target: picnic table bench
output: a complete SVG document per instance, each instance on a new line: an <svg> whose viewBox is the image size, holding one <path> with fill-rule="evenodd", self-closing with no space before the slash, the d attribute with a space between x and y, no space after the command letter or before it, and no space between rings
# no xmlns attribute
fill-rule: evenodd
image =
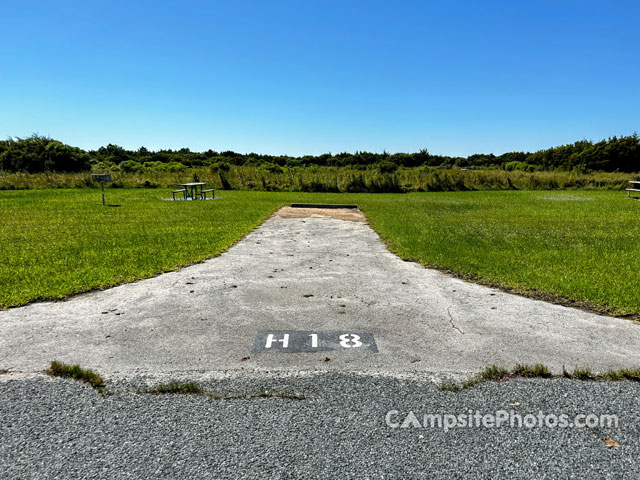
<svg viewBox="0 0 640 480"><path fill-rule="evenodd" d="M628 193L628 198L631 198L631 192L640 192L640 181L629 181L630 185L630 188L625 189Z"/></svg>
<svg viewBox="0 0 640 480"><path fill-rule="evenodd" d="M186 188L181 188L183 189L173 190L172 193L174 202L176 199L176 194L179 193L183 195L183 199L186 200L186 196L187 192Z"/></svg>

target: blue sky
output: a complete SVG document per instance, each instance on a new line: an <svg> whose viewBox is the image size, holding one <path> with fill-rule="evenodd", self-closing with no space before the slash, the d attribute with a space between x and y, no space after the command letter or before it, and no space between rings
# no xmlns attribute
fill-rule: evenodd
<svg viewBox="0 0 640 480"><path fill-rule="evenodd" d="M428 148L431 153L455 155L523 150L533 151L586 138L594 140L640 131L640 1L375 1L282 1L168 2L156 1L36 2L25 0L3 2L0 24L0 138L28 136L35 132L87 149L113 143L132 149L188 148L299 155L361 150L399 152Z"/></svg>

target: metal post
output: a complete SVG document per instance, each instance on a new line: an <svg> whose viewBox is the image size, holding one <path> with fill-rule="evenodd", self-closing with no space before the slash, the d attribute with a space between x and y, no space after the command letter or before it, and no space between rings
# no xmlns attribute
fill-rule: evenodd
<svg viewBox="0 0 640 480"><path fill-rule="evenodd" d="M102 203L104 207L105 205L105 196L104 187L105 183L112 180L110 174L92 174L92 176L93 180L98 182L101 184L102 196Z"/></svg>

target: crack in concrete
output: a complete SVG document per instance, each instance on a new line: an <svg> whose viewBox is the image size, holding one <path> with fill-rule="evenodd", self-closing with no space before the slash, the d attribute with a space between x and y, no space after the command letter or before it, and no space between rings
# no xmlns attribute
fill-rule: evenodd
<svg viewBox="0 0 640 480"><path fill-rule="evenodd" d="M453 318L450 312L450 308L448 308L447 311L450 320L449 321L452 327L453 328L459 332L460 334L464 335L464 332L454 324L453 319Z"/></svg>

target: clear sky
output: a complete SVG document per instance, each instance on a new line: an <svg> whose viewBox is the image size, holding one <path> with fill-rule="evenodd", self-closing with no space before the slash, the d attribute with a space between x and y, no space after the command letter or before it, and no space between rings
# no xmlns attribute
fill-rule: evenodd
<svg viewBox="0 0 640 480"><path fill-rule="evenodd" d="M409 152L427 148L431 153L457 155L539 149L587 138L593 140L640 131L640 4L637 0L429 1L278 1L51 1L7 0L1 3L0 25L0 138L28 136L37 133L88 149L112 143L132 149L188 148L299 155L346 151Z"/></svg>

